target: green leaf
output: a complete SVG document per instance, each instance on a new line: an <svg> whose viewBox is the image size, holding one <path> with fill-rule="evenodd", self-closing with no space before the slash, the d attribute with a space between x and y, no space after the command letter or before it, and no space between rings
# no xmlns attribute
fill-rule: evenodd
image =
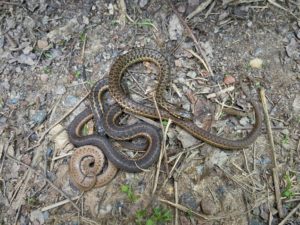
<svg viewBox="0 0 300 225"><path fill-rule="evenodd" d="M168 123L168 120L162 120L162 123L164 127L166 127Z"/></svg>
<svg viewBox="0 0 300 225"><path fill-rule="evenodd" d="M88 126L89 125L85 124L82 131L83 136L89 135L88 134L88 130L89 132Z"/></svg>
<svg viewBox="0 0 300 225"><path fill-rule="evenodd" d="M81 74L82 73L78 70L76 71L75 72L75 76L77 79L80 78Z"/></svg>
<svg viewBox="0 0 300 225"><path fill-rule="evenodd" d="M121 187L121 191L124 193L128 193L129 191L129 186L127 185L122 185Z"/></svg>
<svg viewBox="0 0 300 225"><path fill-rule="evenodd" d="M154 225L155 224L153 220L152 219L148 219L146 222L146 225Z"/></svg>

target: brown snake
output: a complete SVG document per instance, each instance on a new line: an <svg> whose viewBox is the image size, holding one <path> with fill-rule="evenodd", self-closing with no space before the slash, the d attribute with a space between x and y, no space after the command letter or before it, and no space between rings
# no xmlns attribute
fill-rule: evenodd
<svg viewBox="0 0 300 225"><path fill-rule="evenodd" d="M81 135L81 131L84 125L94 117L90 109L87 108L82 112L77 115L71 123L68 128L69 139L74 145L78 147L72 155L69 164L69 173L72 180L77 187L82 190L88 190L94 187L99 187L103 186L113 179L117 172L117 168L106 158L102 152L104 149L108 149L108 151L112 148L111 143L107 139L95 134L84 136Z"/></svg>
<svg viewBox="0 0 300 225"><path fill-rule="evenodd" d="M160 52L150 49L146 49L134 49L116 59L110 70L109 77L109 89L110 93L117 103L123 108L133 113L143 116L156 119L159 118L156 108L139 104L130 98L124 91L121 86L121 81L124 74L130 66L139 62L148 61L154 63L159 69L160 73L158 77L158 85L156 90L156 96L162 96L162 93L165 88L167 80L169 79L169 68L168 63L164 56ZM241 149L246 147L253 143L260 133L262 124L262 116L258 105L250 97L249 100L254 109L255 115L255 124L252 130L247 136L242 139L236 140L230 140L213 134L197 126L191 121L184 118L179 118L164 108L168 108L163 106L160 110L161 117L164 119L171 119L176 124L184 129L195 137L207 143L220 148L227 149ZM161 102L161 97L159 97L159 102Z"/></svg>
<svg viewBox="0 0 300 225"><path fill-rule="evenodd" d="M155 127L145 123L139 123L131 125L121 126L117 125L117 120L122 113L122 110L116 105L111 106L109 110L105 111L103 116L100 104L102 96L108 89L107 79L102 79L96 83L92 90L91 97L93 112L89 109L84 110L84 111L76 116L69 126L68 129L69 138L71 143L78 147L86 145L92 145L97 147L103 151L105 155L116 167L129 172L140 172L148 168L156 162L159 156L161 139L159 132ZM80 136L80 131L85 123L93 118L93 116L96 121L97 126L104 126L107 134L114 139L122 141L126 140L127 141L140 137L145 138L148 144L141 146L137 146L126 142L121 144L128 148L133 148L137 150L144 150L141 157L134 158L130 158L116 149L111 143L105 135L98 134L94 134L86 136Z"/></svg>
<svg viewBox="0 0 300 225"><path fill-rule="evenodd" d="M76 185L80 189L84 191L89 190L94 187L101 187L105 185L112 180L117 172L117 168L108 160L105 157L102 151L98 148L94 146L90 145L86 145L75 149L77 150L73 153L69 163L69 168L70 176L72 180Z"/></svg>
<svg viewBox="0 0 300 225"><path fill-rule="evenodd" d="M167 61L162 54L157 51L149 49L135 49L119 57L113 64L109 73L108 84L106 79L98 81L92 90L91 98L92 106L92 111L87 109L78 115L72 122L69 127L69 133L70 141L76 146L92 145L102 150L109 161L117 167L129 172L139 172L151 166L158 158L160 151L160 143L161 139L156 129L145 124L138 124L123 126L119 126L116 121L122 112L120 106L126 110L142 116L158 119L157 109L153 107L141 105L130 98L125 92L121 86L121 81L124 74L129 67L134 64L145 61L149 61L155 64L158 68L160 72L158 79L158 85L156 89L156 99L159 106L160 114L163 119L171 119L173 122L187 131L195 137L214 146L225 149L241 149L247 147L255 141L261 130L262 116L258 105L252 99L247 96L254 109L255 115L255 123L253 129L247 136L242 139L236 140L230 140L213 134L195 125L189 118L188 113L182 112L170 112L173 108L167 104L162 97L162 95L169 77L169 72L170 68ZM128 157L116 150L105 136L106 134L119 141L131 140L138 137L142 137L147 140L146 151L141 157L133 159ZM95 134L86 136L80 136L80 130L84 124L94 116L99 134ZM118 104L108 109L104 109L101 100L103 93L108 90ZM82 182L83 178L78 172L79 168L74 158L74 162L70 170L74 177ZM73 157L83 158L92 152L83 150ZM101 164L100 154L93 153L96 158L93 164ZM107 169L110 180L115 175L116 169L111 170ZM91 179L86 186L90 187L95 180ZM134 148L138 146L130 145ZM91 176L95 176L95 171Z"/></svg>

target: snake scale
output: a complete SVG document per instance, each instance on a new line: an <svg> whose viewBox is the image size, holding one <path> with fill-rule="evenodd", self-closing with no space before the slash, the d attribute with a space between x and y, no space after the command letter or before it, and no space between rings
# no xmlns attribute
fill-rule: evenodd
<svg viewBox="0 0 300 225"><path fill-rule="evenodd" d="M112 65L107 79L100 80L94 86L91 93L91 109L86 109L76 117L69 126L69 134L70 140L76 147L84 148L81 146L92 146L97 147L98 151L91 147L85 147L86 150L81 150L78 154L75 150L76 161L71 159L70 169L73 179L78 186L87 189L96 184L102 186L115 176L116 171L116 167L129 172L139 172L149 167L158 160L160 152L161 138L159 132L155 128L148 124L144 123L122 126L118 125L118 119L122 113L122 108L137 115L155 119L159 119L156 107L143 105L131 99L121 86L122 78L129 67L137 63L146 61L154 63L158 68L159 73L157 77L158 83L155 94L162 119L170 119L177 125L184 129L195 137L211 145L224 149L241 149L247 147L255 141L261 131L262 117L258 104L250 98L248 98L254 110L255 116L255 123L252 130L246 137L236 140L232 140L217 136L195 125L193 121L187 118L187 114L182 111L174 112L174 108L165 101L163 97L163 92L169 79L170 67L165 57L159 52L152 49L138 48L132 50L125 54L118 57ZM140 137L146 139L147 144L142 147L145 151L142 156L135 158L130 158L116 149L111 143L106 135L132 148L140 149L139 147L127 141ZM81 136L80 131L85 123L93 118L97 127L98 133L86 136ZM117 103L107 109L102 102L103 94L108 91ZM97 178L99 169L92 170L97 172L86 172L91 170L83 168L92 165L107 164L101 170L101 178ZM87 157L95 157L92 163L84 163ZM104 152L104 156L94 153L94 151ZM107 163L101 163L104 159L107 158ZM90 175L88 181L83 180ZM86 176L81 175L85 170Z"/></svg>

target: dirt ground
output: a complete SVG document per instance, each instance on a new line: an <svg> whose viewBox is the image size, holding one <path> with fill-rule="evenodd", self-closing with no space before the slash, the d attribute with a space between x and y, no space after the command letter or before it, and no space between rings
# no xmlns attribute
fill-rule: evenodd
<svg viewBox="0 0 300 225"><path fill-rule="evenodd" d="M155 0L114 1L94 0L83 1L27 0L21 1L0 1L0 218L0 224L148 224L186 224L225 225L300 224L300 21L300 1L211 1L189 0L171 2L184 21L180 21L174 10L167 2ZM246 85L252 98L259 103L262 110L260 91L265 90L269 119L263 121L262 133L250 147L237 151L227 151L205 144L174 124L168 128L164 144L167 157L159 167L155 164L145 172L132 174L120 170L108 186L81 193L69 178L68 162L75 147L69 142L66 129L75 116L90 103L86 100L78 105L96 81L108 75L109 70L116 57L136 47L145 47L159 50L167 57L171 66L171 81L165 92L165 98L177 107L193 113L195 123L211 132L230 139L237 139L247 135L254 125L253 115L233 116L223 112L223 105L241 110L250 111L252 107L239 87L240 80ZM124 80L132 98L139 101L146 101L155 86L157 70L150 64L142 63L129 70ZM161 128L159 122L127 114L122 122L129 123L143 120ZM274 142L273 149L268 135L267 122L269 120ZM199 6L203 6L203 10L193 16L193 12ZM276 187L279 187L279 198L275 197ZM279 179L274 186L274 177ZM274 162L272 148L276 157Z"/></svg>

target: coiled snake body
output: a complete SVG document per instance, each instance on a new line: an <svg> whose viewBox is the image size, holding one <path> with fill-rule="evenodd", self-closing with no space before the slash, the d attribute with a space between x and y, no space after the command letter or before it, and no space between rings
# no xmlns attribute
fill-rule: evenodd
<svg viewBox="0 0 300 225"><path fill-rule="evenodd" d="M92 106L92 110L74 119L69 128L70 139L76 146L93 145L101 148L107 158L117 167L129 172L138 172L151 166L158 158L160 150L160 136L156 129L149 125L145 124L137 124L123 127L116 125L116 121L122 112L121 107L126 110L135 114L155 119L159 118L156 107L142 105L133 100L126 94L121 85L122 78L127 69L134 64L145 61L153 62L159 68L158 85L156 89L156 99L159 106L160 114L163 119L170 119L176 124L184 129L195 137L207 143L220 148L227 149L241 149L247 147L255 141L261 130L262 118L259 106L250 97L249 100L253 107L255 114L255 124L248 136L238 140L230 140L213 134L197 126L190 120L186 119L184 113L174 113L172 107L165 103L162 95L169 77L169 64L163 55L156 50L144 49L135 49L117 58L111 67L108 79L108 85L106 79L99 81L93 88L91 98ZM122 141L142 137L147 140L146 150L142 157L135 159L129 158L115 149L104 136L105 132L114 139ZM86 119L94 116L100 134L87 137L78 138L78 128ZM108 109L104 109L101 103L101 98L103 94L107 89L118 105L114 105Z"/></svg>

